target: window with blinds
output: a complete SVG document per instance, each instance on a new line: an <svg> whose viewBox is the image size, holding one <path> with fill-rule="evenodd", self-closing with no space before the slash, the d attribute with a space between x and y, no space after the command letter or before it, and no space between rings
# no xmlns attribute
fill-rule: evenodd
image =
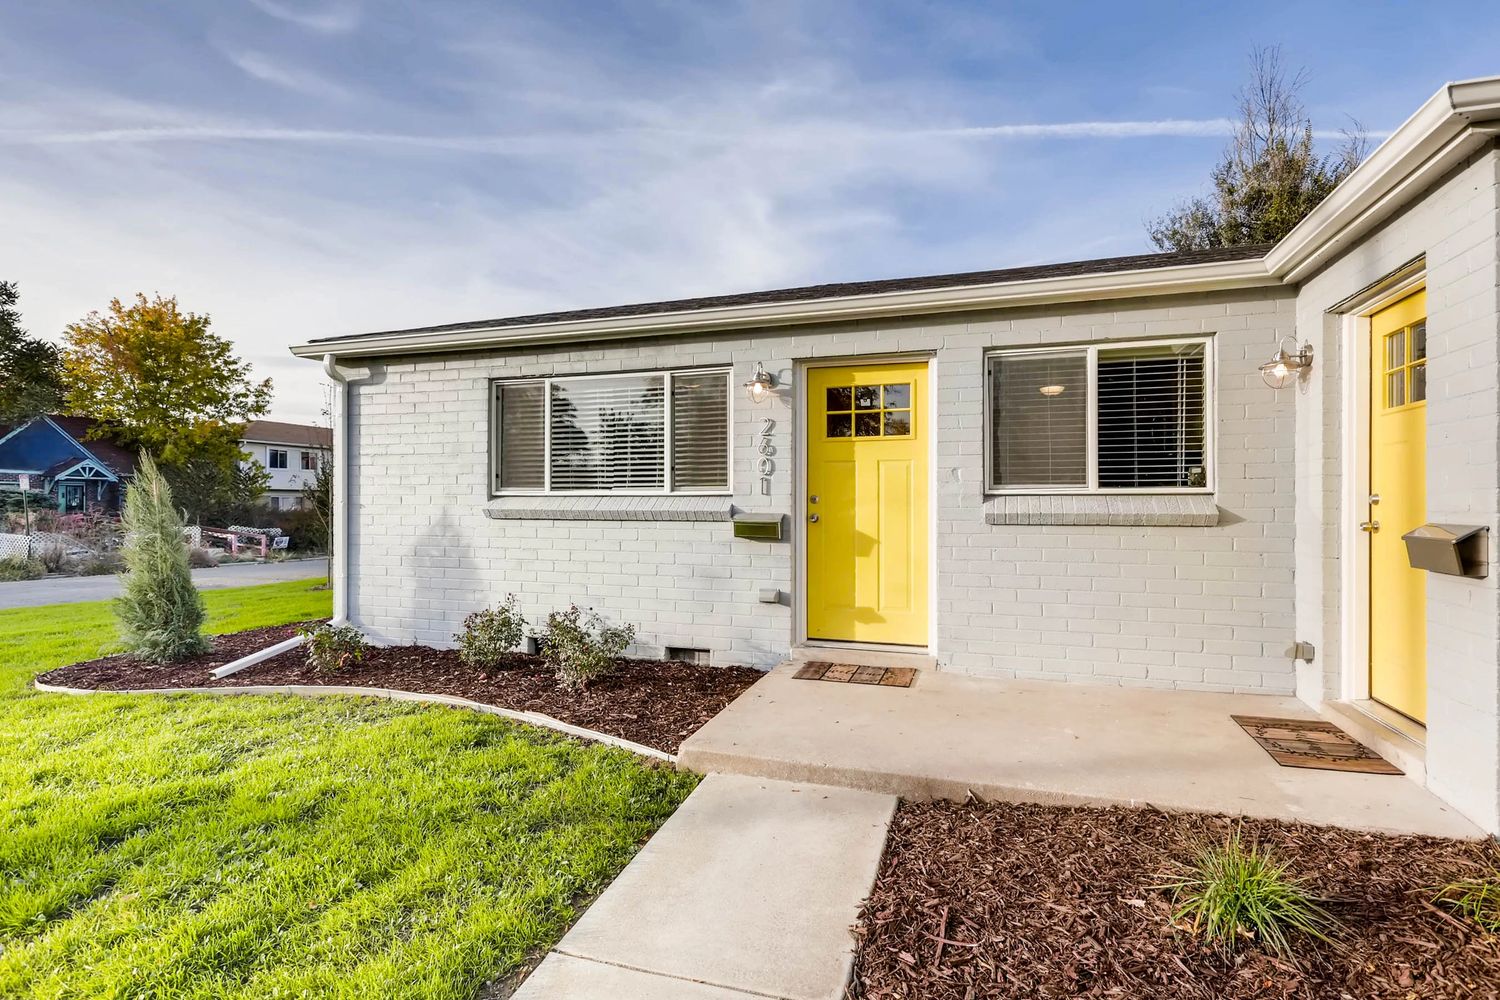
<svg viewBox="0 0 1500 1000"><path fill-rule="evenodd" d="M1205 486L1205 345L1199 344L1098 351L1098 486L1103 489L1185 488Z"/></svg>
<svg viewBox="0 0 1500 1000"><path fill-rule="evenodd" d="M496 492L654 493L726 491L729 485L729 373L717 372L669 372L608 376L545 379L495 383L494 480Z"/></svg>
<svg viewBox="0 0 1500 1000"><path fill-rule="evenodd" d="M989 489L994 490L1138 491L1207 489L1208 483L1208 339L1045 351L1000 352L988 358L989 422Z"/></svg>
<svg viewBox="0 0 1500 1000"><path fill-rule="evenodd" d="M990 358L991 431L991 457L994 484L1001 489L1065 485L1080 487L1088 486L1087 457L1088 360L1086 354L1001 355Z"/></svg>

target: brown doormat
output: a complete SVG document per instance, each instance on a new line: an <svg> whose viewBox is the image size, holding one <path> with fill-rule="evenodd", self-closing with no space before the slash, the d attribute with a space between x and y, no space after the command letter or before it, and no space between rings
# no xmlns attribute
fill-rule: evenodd
<svg viewBox="0 0 1500 1000"><path fill-rule="evenodd" d="M916 669L907 667L881 667L861 666L820 661L809 661L796 671L793 679L800 679L906 688L911 686L915 678Z"/></svg>
<svg viewBox="0 0 1500 1000"><path fill-rule="evenodd" d="M1329 722L1231 715L1232 720L1239 725L1281 766L1377 774L1402 775L1402 771Z"/></svg>

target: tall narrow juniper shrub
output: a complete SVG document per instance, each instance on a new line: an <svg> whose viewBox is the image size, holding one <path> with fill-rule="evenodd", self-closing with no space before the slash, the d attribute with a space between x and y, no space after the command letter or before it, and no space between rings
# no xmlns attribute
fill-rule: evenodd
<svg viewBox="0 0 1500 1000"><path fill-rule="evenodd" d="M137 472L127 490L123 519L125 576L123 594L113 602L128 650L147 660L160 663L184 659L207 651L210 645L201 632L205 614L201 597L192 583L182 519L175 507L169 486L151 458L143 452Z"/></svg>

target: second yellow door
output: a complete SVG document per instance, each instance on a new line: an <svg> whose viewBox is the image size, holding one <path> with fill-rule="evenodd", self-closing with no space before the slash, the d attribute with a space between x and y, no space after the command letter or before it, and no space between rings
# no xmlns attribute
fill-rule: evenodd
<svg viewBox="0 0 1500 1000"><path fill-rule="evenodd" d="M1410 566L1402 535L1425 522L1426 364L1425 294L1419 291L1371 317L1370 494L1366 528L1370 538L1369 696L1417 721L1426 721L1426 573Z"/></svg>
<svg viewBox="0 0 1500 1000"><path fill-rule="evenodd" d="M808 377L807 572L807 621L809 638L920 646L928 643L928 367L924 362L809 369Z"/></svg>

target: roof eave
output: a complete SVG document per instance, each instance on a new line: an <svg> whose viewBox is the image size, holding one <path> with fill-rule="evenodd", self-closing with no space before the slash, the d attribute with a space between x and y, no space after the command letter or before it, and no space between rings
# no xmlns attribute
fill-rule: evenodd
<svg viewBox="0 0 1500 1000"><path fill-rule="evenodd" d="M759 303L695 310L509 326L479 327L464 330L377 334L331 342L309 342L291 347L297 357L367 357L626 338L851 321L897 315L917 315L1065 302L1249 288L1279 284L1259 257L1243 260L1081 275L965 287L901 291L789 302Z"/></svg>
<svg viewBox="0 0 1500 1000"><path fill-rule="evenodd" d="M1446 84L1397 129L1319 205L1272 248L1265 259L1270 272L1285 283L1300 282L1394 214L1413 197L1496 136L1492 124L1500 120L1500 76Z"/></svg>

